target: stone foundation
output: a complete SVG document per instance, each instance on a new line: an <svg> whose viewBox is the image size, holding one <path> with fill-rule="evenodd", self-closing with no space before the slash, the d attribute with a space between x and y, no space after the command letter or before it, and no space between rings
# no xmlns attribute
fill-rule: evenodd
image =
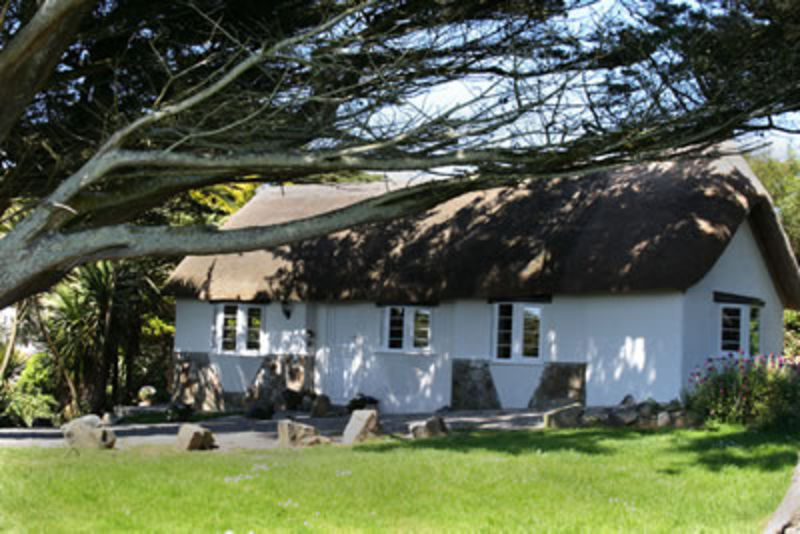
<svg viewBox="0 0 800 534"><path fill-rule="evenodd" d="M496 410L502 408L499 399L491 373L488 360L471 360L455 359L452 363L452 381L451 408L455 410Z"/></svg>
<svg viewBox="0 0 800 534"><path fill-rule="evenodd" d="M172 401L188 405L197 411L231 411L245 409L254 402L268 397L277 407L282 401L282 393L285 388L299 392L313 390L313 356L289 355L271 355L263 357L261 365L252 384L248 387L246 392L237 392L223 391L220 379L214 367L210 365L209 353L189 352L174 353L173 393Z"/></svg>
<svg viewBox="0 0 800 534"><path fill-rule="evenodd" d="M586 395L585 391L586 387L585 381L586 363L546 363L540 382L529 403L529 408L539 410L547 410L575 403L585 404Z"/></svg>

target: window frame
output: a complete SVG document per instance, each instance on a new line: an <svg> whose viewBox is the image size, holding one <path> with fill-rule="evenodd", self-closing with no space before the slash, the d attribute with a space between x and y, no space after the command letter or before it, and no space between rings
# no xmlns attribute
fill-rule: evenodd
<svg viewBox="0 0 800 534"><path fill-rule="evenodd" d="M491 359L493 363L504 364L518 364L535 365L544 363L543 338L543 306L539 303L523 301L497 301L492 304L492 314ZM499 356L500 327L499 323L502 306L511 306L511 329L509 358ZM529 310L538 318L537 355L524 355L525 341L525 333L524 329L525 315Z"/></svg>
<svg viewBox="0 0 800 534"><path fill-rule="evenodd" d="M725 356L732 354L741 354L747 356L754 356L761 352L761 347L763 335L763 313L762 306L751 304L724 302L726 303L719 303L717 308L717 345L720 355ZM726 309L735 309L739 310L739 348L735 350L724 348L723 339L723 314ZM757 327L759 346L757 347L756 354L753 354L751 343L751 322L753 319L753 311L755 311L757 316Z"/></svg>
<svg viewBox="0 0 800 534"><path fill-rule="evenodd" d="M434 315L432 307L413 305L386 305L381 307L381 331L380 352L414 354L431 354L433 350ZM417 312L428 315L427 340L427 345L423 347L416 346L416 318ZM402 310L402 330L401 347L390 347L391 340L398 338L391 336L392 332L391 323L393 310Z"/></svg>
<svg viewBox="0 0 800 534"><path fill-rule="evenodd" d="M261 355L265 346L266 309L263 305L233 302L219 302L215 310L215 325L216 329L214 343L215 349L218 354L241 355ZM223 342L225 330L225 312L227 307L236 307L235 337L234 349L224 349ZM259 311L260 324L258 328L258 348L248 348L249 316L251 308Z"/></svg>

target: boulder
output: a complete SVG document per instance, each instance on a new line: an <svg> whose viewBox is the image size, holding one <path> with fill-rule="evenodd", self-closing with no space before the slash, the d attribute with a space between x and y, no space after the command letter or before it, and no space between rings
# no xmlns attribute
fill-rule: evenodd
<svg viewBox="0 0 800 534"><path fill-rule="evenodd" d="M213 433L208 429L200 425L187 423L181 425L178 432L176 446L179 450L208 450L216 447Z"/></svg>
<svg viewBox="0 0 800 534"><path fill-rule="evenodd" d="M67 443L70 447L82 449L110 449L114 447L116 440L115 433L109 428L104 427L100 418L96 415L89 415L77 418L62 426L62 432Z"/></svg>
<svg viewBox="0 0 800 534"><path fill-rule="evenodd" d="M445 436L449 434L449 429L443 418L439 416L434 416L424 421L411 423L409 426L410 433L414 439L421 439L425 438Z"/></svg>
<svg viewBox="0 0 800 534"><path fill-rule="evenodd" d="M688 424L686 415L684 411L677 411L673 412L670 412L670 416L672 420L673 426L676 428L687 428Z"/></svg>
<svg viewBox="0 0 800 534"><path fill-rule="evenodd" d="M332 443L332 439L325 436L319 435L311 435L303 438L298 442L298 446L306 447L310 447L320 445L328 444Z"/></svg>
<svg viewBox="0 0 800 534"><path fill-rule="evenodd" d="M299 423L289 419L283 419L278 422L278 446L284 448L302 446L308 443L311 439L318 435L317 429L310 425Z"/></svg>
<svg viewBox="0 0 800 534"><path fill-rule="evenodd" d="M667 427L672 423L670 415L667 411L662 411L658 413L656 421L656 426L659 428L663 428Z"/></svg>
<svg viewBox="0 0 800 534"><path fill-rule="evenodd" d="M620 403L619 406L625 408L633 408L636 406L636 402L634 396L630 394L627 394Z"/></svg>
<svg viewBox="0 0 800 534"><path fill-rule="evenodd" d="M625 426L630 425L636 422L638 418L638 411L634 408L619 407L612 410L609 416L609 423L619 426Z"/></svg>
<svg viewBox="0 0 800 534"><path fill-rule="evenodd" d="M582 420L583 424L589 426L600 426L608 424L609 420L609 411L607 408L599 407L590 407L583 410Z"/></svg>
<svg viewBox="0 0 800 534"><path fill-rule="evenodd" d="M380 400L362 393L358 393L355 397L348 402L347 409L351 413L357 410L366 410L364 409L376 410Z"/></svg>
<svg viewBox="0 0 800 534"><path fill-rule="evenodd" d="M312 403L310 413L311 417L324 417L330 414L331 408L331 402L329 397L325 394L321 394L316 397Z"/></svg>
<svg viewBox="0 0 800 534"><path fill-rule="evenodd" d="M552 410L544 414L544 426L550 428L574 428L580 426L582 421L583 406L579 403L576 403Z"/></svg>
<svg viewBox="0 0 800 534"><path fill-rule="evenodd" d="M649 399L639 405L638 408L639 416L645 418L650 418L656 416L659 410L659 403L652 399Z"/></svg>
<svg viewBox="0 0 800 534"><path fill-rule="evenodd" d="M378 412L375 410L355 410L352 413L344 432L342 439L342 444L352 444L364 441L370 437L376 435L379 431L379 425Z"/></svg>
<svg viewBox="0 0 800 534"><path fill-rule="evenodd" d="M106 426L111 426L115 424L119 421L119 417L115 414L111 412L104 412L102 419L102 424Z"/></svg>

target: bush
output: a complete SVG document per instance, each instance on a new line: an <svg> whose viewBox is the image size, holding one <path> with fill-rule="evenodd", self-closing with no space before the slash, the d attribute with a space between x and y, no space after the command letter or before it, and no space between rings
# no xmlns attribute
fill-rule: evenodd
<svg viewBox="0 0 800 534"><path fill-rule="evenodd" d="M30 393L22 391L17 387L12 390L6 390L2 395L2 403L5 407L2 415L10 418L13 423L18 426L23 425L31 428L36 418L49 419L53 419L55 415L53 411L57 404L51 395L36 393Z"/></svg>
<svg viewBox="0 0 800 534"><path fill-rule="evenodd" d="M15 390L27 394L50 394L54 392L54 378L52 357L48 354L43 352L34 354L28 359L16 385Z"/></svg>
<svg viewBox="0 0 800 534"><path fill-rule="evenodd" d="M720 422L744 424L760 428L800 428L800 360L771 354L752 357L731 356L707 360L704 369L695 371L690 377L690 389L686 398L688 408L704 418Z"/></svg>

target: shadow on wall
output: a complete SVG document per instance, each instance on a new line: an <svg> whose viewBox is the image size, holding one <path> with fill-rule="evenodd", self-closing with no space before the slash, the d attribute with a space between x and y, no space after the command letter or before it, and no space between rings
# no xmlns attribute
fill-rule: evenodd
<svg viewBox="0 0 800 534"><path fill-rule="evenodd" d="M361 393L380 399L381 409L388 411L432 411L449 403L449 367L447 358L434 358L428 355L384 354L375 352L376 341L362 335L356 335L347 341L335 344L317 362L317 382L323 391L336 401L343 402ZM352 325L347 328L341 327L339 332L354 332L360 323L357 319L359 310L374 321L376 308L372 305L352 306L350 310L342 310L343 315L349 312L355 317L350 317Z"/></svg>

